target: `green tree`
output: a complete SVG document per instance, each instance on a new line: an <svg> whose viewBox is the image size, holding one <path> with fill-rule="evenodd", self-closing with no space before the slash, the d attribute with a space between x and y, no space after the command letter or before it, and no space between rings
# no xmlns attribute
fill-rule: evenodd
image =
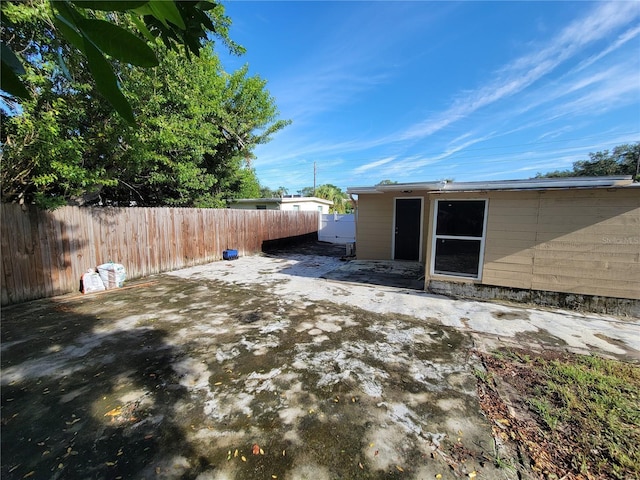
<svg viewBox="0 0 640 480"><path fill-rule="evenodd" d="M384 179L377 183L376 185L390 185L399 183L397 181L393 181L389 179Z"/></svg>
<svg viewBox="0 0 640 480"><path fill-rule="evenodd" d="M617 146L611 151L606 150L593 153L589 153L590 160L580 161L574 162L572 170L558 170L542 174L538 174L536 178L566 177L599 176L632 175L636 181L640 181L640 141L633 144L625 144Z"/></svg>
<svg viewBox="0 0 640 480"><path fill-rule="evenodd" d="M29 98L36 93L28 88L21 77L28 74L26 65L41 61L39 56L31 54L31 50L40 48L54 50L57 54L57 62L61 71L69 71L67 63L80 55L83 59L86 67L101 94L118 113L130 123L134 123L133 111L119 85L119 80L111 60L146 68L158 65L158 58L147 42L154 44L161 41L167 49L176 50L183 46L186 56L199 55L201 48L211 35L220 40L234 53L242 53L243 49L228 38L229 18L224 15L224 7L208 1L140 0L102 1L98 0L29 0L23 2L3 1L0 21L2 58L2 66L0 86L8 95L2 95L4 102L10 105L16 101L11 97ZM22 29L24 17L30 10L35 11L40 18L42 30L36 38Z"/></svg>
<svg viewBox="0 0 640 480"><path fill-rule="evenodd" d="M332 201L333 205L329 208L331 213L348 213L352 209L351 204L346 193L336 186L331 184L324 184L315 188L315 193L313 187L305 187L299 191L302 196L313 196Z"/></svg>
<svg viewBox="0 0 640 480"><path fill-rule="evenodd" d="M288 193L288 188L281 186L274 190L267 186L260 186L259 197L262 198L280 198Z"/></svg>
<svg viewBox="0 0 640 480"><path fill-rule="evenodd" d="M118 75L138 119L139 127L133 130L122 117L113 113L107 104L100 99L82 56L72 57L74 74L71 79L58 67L56 51L40 37L46 16L38 16L36 9L24 10L23 31L31 31L38 40L38 61L30 66L26 79L31 90L38 93L23 103L21 114L9 116L3 111L2 201L33 203L47 208L73 201L128 205L224 206L223 200L251 187L256 173L249 168L247 160L256 144L268 141L271 134L284 127L288 122L278 120L274 101L266 89L266 82L256 76L249 78L246 67L230 75L224 72L211 44L191 61L159 44L155 47L162 62L152 70L141 70L119 65Z"/></svg>
<svg viewBox="0 0 640 480"><path fill-rule="evenodd" d="M105 193L110 198L121 203L131 199L142 205L223 206L226 198L236 198L240 192L256 194L256 189L246 191L247 182L255 172L249 169L247 159L255 145L269 141L271 135L289 123L279 119L275 102L266 89L266 82L257 76L248 76L247 66L231 74L226 74L212 49L207 49L191 61L171 51L165 53L161 64L152 75L133 69L123 72L123 85L136 95L132 99L140 125L136 130L130 129L126 142L128 149L114 167L119 169L117 178L126 180L115 187L105 187Z"/></svg>
<svg viewBox="0 0 640 480"><path fill-rule="evenodd" d="M2 28L3 37L10 34L12 46L18 47L23 56L32 60L26 66L25 84L32 94L12 116L10 108L1 110L2 132L2 168L0 172L3 202L34 202L46 208L60 205L78 196L114 182L102 165L93 164L93 158L88 153L87 130L104 127L102 136L94 144L94 148L117 155L120 149L112 143L115 136L109 134L114 125L109 121L110 109L104 102L95 102L95 87L90 78L84 59L76 55L68 66L75 72L75 79L71 80L68 71L61 70L58 63L58 54L69 47L65 44L55 45L50 38L51 28L47 2L16 4L2 2L3 21L11 21L12 29Z"/></svg>

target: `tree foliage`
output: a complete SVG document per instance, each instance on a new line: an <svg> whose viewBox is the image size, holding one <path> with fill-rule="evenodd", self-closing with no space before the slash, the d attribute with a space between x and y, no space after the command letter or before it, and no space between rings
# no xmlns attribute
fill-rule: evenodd
<svg viewBox="0 0 640 480"><path fill-rule="evenodd" d="M3 2L1 19L2 73L0 88L9 95L3 95L3 100L8 103L13 101L12 96L27 99L35 94L20 77L28 74L24 64L32 63L34 58L31 49L42 47L44 37L48 48L56 51L58 67L63 71L68 71L67 63L80 53L100 93L124 119L133 124L135 114L120 87L117 71L110 60L141 67L154 67L160 62L151 46L161 41L168 50L177 50L182 46L187 57L192 54L199 55L201 48L211 35L222 41L233 53L240 53L244 50L229 39L228 32L230 21L221 5L207 1L179 0L125 0L115 1L81 0L28 0L21 2ZM22 17L30 14L27 9L36 10L43 28L37 39L21 29Z"/></svg>
<svg viewBox="0 0 640 480"><path fill-rule="evenodd" d="M280 198L288 194L288 188L281 186L274 190L269 187L265 186L261 186L259 190L259 198ZM244 197L247 198L253 198L251 197Z"/></svg>
<svg viewBox="0 0 640 480"><path fill-rule="evenodd" d="M538 174L536 178L570 177L632 175L636 181L640 181L640 141L633 144L625 144L617 146L611 151L606 150L593 153L589 153L590 160L574 162L572 170L558 170L542 174Z"/></svg>
<svg viewBox="0 0 640 480"><path fill-rule="evenodd" d="M330 208L330 213L342 213L342 214L351 212L352 208L351 202L349 200L347 194L338 187L331 184L324 184L315 188L311 187L305 187L299 191L302 196L313 196L332 201L333 204Z"/></svg>
<svg viewBox="0 0 640 480"><path fill-rule="evenodd" d="M12 20L25 37L24 43L30 52L25 83L34 94L22 104L20 114L10 115L3 111L2 201L35 203L48 209L68 202L128 205L224 206L224 198L258 194L259 186L254 170L249 167L253 147L269 140L271 135L289 123L279 119L275 102L266 89L266 81L256 76L249 76L247 66L229 75L224 71L210 43L192 60L160 43L154 45L154 53L160 60L158 67L142 70L115 62L113 66L138 122L138 128L131 128L126 119L114 113L106 102L102 101L84 55L69 55L68 71L61 70L57 57L59 52L46 32L47 13L28 5L14 5Z"/></svg>
<svg viewBox="0 0 640 480"><path fill-rule="evenodd" d="M105 189L107 196L119 202L134 201L138 204L155 204L210 206L224 206L224 199L250 193L257 193L255 172L249 168L247 160L253 147L269 140L270 135L285 126L287 122L277 119L277 111L273 98L267 93L265 81L256 76L249 77L247 66L231 74L224 73L217 57L209 49L201 54L199 58L189 61L173 52L166 52L163 62L151 76L135 69L124 74L124 84L135 94L131 102L137 106L136 114L140 120L140 128L128 131L127 150L118 163L118 178L127 181Z"/></svg>

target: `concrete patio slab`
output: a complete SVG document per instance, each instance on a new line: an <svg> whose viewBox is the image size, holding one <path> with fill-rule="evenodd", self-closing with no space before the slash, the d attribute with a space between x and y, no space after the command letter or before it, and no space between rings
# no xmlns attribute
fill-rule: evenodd
<svg viewBox="0 0 640 480"><path fill-rule="evenodd" d="M407 261L361 260L351 260L345 262L340 266L333 270L324 274L321 278L337 281L349 282L359 284L367 284L401 288L406 288L420 290L424 290L424 265L418 262Z"/></svg>
<svg viewBox="0 0 640 480"><path fill-rule="evenodd" d="M490 424L478 406L475 372L482 367L475 352L509 344L532 349L561 349L640 361L640 325L637 320L529 308L513 305L457 301L406 288L328 280L344 263L338 257L284 252L204 265L126 283L128 287L87 296L72 295L4 308L2 314L2 478L101 479L129 478L192 479L383 479L477 478L496 479L535 478L517 458L494 440ZM499 468L510 461L516 468Z"/></svg>

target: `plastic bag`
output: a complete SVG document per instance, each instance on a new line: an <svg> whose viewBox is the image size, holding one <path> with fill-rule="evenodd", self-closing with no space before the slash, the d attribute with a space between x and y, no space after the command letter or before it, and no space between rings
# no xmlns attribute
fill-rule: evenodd
<svg viewBox="0 0 640 480"><path fill-rule="evenodd" d="M110 262L105 264L100 265L97 267L98 273L106 289L118 288L122 287L126 278L126 272L123 265Z"/></svg>
<svg viewBox="0 0 640 480"><path fill-rule="evenodd" d="M82 275L82 292L86 294L105 290L105 286L99 274L93 269L89 269L86 273Z"/></svg>

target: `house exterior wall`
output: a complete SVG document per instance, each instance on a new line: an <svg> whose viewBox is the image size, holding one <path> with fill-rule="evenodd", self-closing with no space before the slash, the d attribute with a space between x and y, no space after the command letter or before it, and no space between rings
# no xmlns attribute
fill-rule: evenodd
<svg viewBox="0 0 640 480"><path fill-rule="evenodd" d="M320 206L322 209L322 214L329 214L329 205L328 205L313 201L298 199L284 199L288 201L283 201L280 209L288 211L296 210L295 205L299 206L298 211L314 211L318 212ZM291 200L290 202L287 200Z"/></svg>
<svg viewBox="0 0 640 480"><path fill-rule="evenodd" d="M423 198L423 225L427 225L428 213L426 192L410 192L402 193L394 192L390 193L359 195L358 202L356 225L356 246L358 259L369 259L388 260L393 259L393 235L394 207L396 198ZM425 259L425 242L422 243L420 258Z"/></svg>
<svg viewBox="0 0 640 480"><path fill-rule="evenodd" d="M330 205L306 198L284 198L275 200L271 199L259 199L249 201L245 200L241 202L230 202L230 208L235 209L256 210L258 206L266 206L265 210L300 211L309 211L320 212L319 208L322 208L322 214L329 214L329 206ZM295 205L299 206L296 210Z"/></svg>
<svg viewBox="0 0 640 480"><path fill-rule="evenodd" d="M499 191L448 192L422 191L403 194L394 192L359 195L356 233L357 259L393 259L392 245L394 198L424 196L424 225L423 258L425 262L425 287L441 282L524 290L640 300L640 188L632 187L621 188ZM475 199L488 201L484 257L479 280L431 274L435 199Z"/></svg>
<svg viewBox="0 0 640 480"><path fill-rule="evenodd" d="M481 279L475 281L435 275L430 275L432 220L428 224L426 287L432 281L463 282L511 288L632 299L640 299L640 188L617 188L613 189L569 189L565 190L476 192L462 194L454 192L430 194L430 218L433 218L433 210L436 198L487 198L489 203L484 258Z"/></svg>

